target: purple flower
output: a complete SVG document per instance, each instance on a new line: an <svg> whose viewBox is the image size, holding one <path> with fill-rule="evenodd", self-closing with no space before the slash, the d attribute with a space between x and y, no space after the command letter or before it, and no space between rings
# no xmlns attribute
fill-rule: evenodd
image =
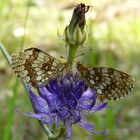
<svg viewBox="0 0 140 140"><path fill-rule="evenodd" d="M86 87L85 83L79 78L77 74L68 73L67 75L62 78L51 79L45 87L40 87L36 90L38 90L38 95L37 95L33 92L31 88L29 88L29 96L32 103L33 108L35 112L36 113L29 113L27 114L23 113L27 116L29 116L35 118L39 120L44 124L47 124L52 133L53 131L53 127L55 124L55 127L59 129L63 126L67 131L67 138L68 140L71 136L72 132L71 128L73 124L79 123L81 127L92 133L98 133L94 131L94 125L90 124L87 123L85 117L86 112L94 112L104 109L107 104L108 103L103 103L98 105L94 105L96 104L96 95L95 91L90 89ZM104 132L97 132L99 133L103 133Z"/></svg>

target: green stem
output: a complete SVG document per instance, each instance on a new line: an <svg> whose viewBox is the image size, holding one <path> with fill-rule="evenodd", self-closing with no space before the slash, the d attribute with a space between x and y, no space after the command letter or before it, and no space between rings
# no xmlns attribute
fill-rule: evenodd
<svg viewBox="0 0 140 140"><path fill-rule="evenodd" d="M76 52L78 48L78 46L74 46L72 45L67 47L69 47L69 48L67 61L70 65L70 70L72 70L72 67L75 56Z"/></svg>
<svg viewBox="0 0 140 140"><path fill-rule="evenodd" d="M18 92L18 87L19 83L17 78L16 80L12 90L14 94L13 95L9 101L9 105L8 114L7 121L5 127L3 136L3 140L10 140L10 136L11 130L13 124L14 116L14 112L15 104Z"/></svg>
<svg viewBox="0 0 140 140"><path fill-rule="evenodd" d="M47 126L47 125L42 124L40 120L39 122L42 128L47 135L48 137L52 137L53 135Z"/></svg>
<svg viewBox="0 0 140 140"><path fill-rule="evenodd" d="M2 43L0 43L0 49L8 62L10 65L12 64L11 57L7 51L6 50Z"/></svg>
<svg viewBox="0 0 140 140"><path fill-rule="evenodd" d="M56 134L52 134L54 135L48 137L48 140L59 140L57 139L62 138L65 132L65 128L63 127L62 127L58 130L60 131Z"/></svg>

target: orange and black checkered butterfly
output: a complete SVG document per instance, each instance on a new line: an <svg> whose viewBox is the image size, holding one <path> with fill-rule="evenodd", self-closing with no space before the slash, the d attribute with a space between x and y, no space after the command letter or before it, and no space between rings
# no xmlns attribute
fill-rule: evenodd
<svg viewBox="0 0 140 140"><path fill-rule="evenodd" d="M134 86L134 79L129 75L125 73L115 69L106 67L88 67L88 68L79 63L77 63L77 67L80 78L87 84L87 86L91 88L96 90L96 94L97 98L103 102L107 100L116 100L121 98L129 94L133 88Z"/></svg>
<svg viewBox="0 0 140 140"><path fill-rule="evenodd" d="M18 76L20 78L25 82L35 87L43 86L47 83L49 79L56 77L58 74L59 73L63 70L65 66L58 60L44 52L36 48L31 48L27 49L22 52L14 53L12 56L12 66L15 72Z"/></svg>

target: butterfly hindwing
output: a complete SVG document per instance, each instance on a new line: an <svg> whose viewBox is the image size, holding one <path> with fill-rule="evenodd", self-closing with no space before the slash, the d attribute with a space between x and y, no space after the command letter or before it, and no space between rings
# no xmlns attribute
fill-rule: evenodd
<svg viewBox="0 0 140 140"><path fill-rule="evenodd" d="M47 83L48 79L50 79L54 77L58 74L58 72L62 71L62 67L60 61L51 56L44 52L36 48L30 48L28 49L27 49L22 52L14 53L12 56L12 66L15 72L18 76L19 77L27 83L32 85L33 86L37 87L38 86L42 86Z"/></svg>
<svg viewBox="0 0 140 140"><path fill-rule="evenodd" d="M77 66L78 72L80 76L86 83L91 89L95 89L96 91L97 99L98 97L101 101L110 100L115 100L120 99L120 98L125 96L128 95L133 88L134 84L134 79L129 75L125 73L120 71L113 68L105 67L90 67L88 68L84 66L83 65L78 63Z"/></svg>

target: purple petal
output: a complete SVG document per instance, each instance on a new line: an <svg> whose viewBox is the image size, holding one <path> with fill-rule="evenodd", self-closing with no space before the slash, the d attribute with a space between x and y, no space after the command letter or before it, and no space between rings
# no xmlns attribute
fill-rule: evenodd
<svg viewBox="0 0 140 140"><path fill-rule="evenodd" d="M87 92L84 92L78 103L78 107L82 112L82 110L85 111L90 111L94 106L96 102L96 97L93 91L89 90L85 91Z"/></svg>
<svg viewBox="0 0 140 140"><path fill-rule="evenodd" d="M69 111L67 110L58 110L58 115L61 119L62 120L66 120L69 116Z"/></svg>
<svg viewBox="0 0 140 140"><path fill-rule="evenodd" d="M96 112L97 111L105 109L106 105L107 107L107 102L103 103L97 106L94 106L92 109L92 111Z"/></svg>
<svg viewBox="0 0 140 140"><path fill-rule="evenodd" d="M54 121L55 119L55 126L58 127L59 127L59 118L56 114Z"/></svg>
<svg viewBox="0 0 140 140"><path fill-rule="evenodd" d="M67 134L67 138L65 139L69 140L72 134L72 127L71 129L72 125L71 120L67 120L66 122Z"/></svg>
<svg viewBox="0 0 140 140"><path fill-rule="evenodd" d="M37 113L42 113L47 112L49 108L48 107L47 103L44 99L40 97L35 94L30 90L30 96L29 94L31 102L34 109Z"/></svg>
<svg viewBox="0 0 140 140"><path fill-rule="evenodd" d="M73 119L72 123L74 124L80 121L81 119L81 115L79 111L73 110L71 112L72 117L73 115Z"/></svg>
<svg viewBox="0 0 140 140"><path fill-rule="evenodd" d="M90 100L94 98L96 98L96 96L94 92L95 91L93 91L89 89L87 90L84 92L83 91L82 97L79 99L79 103L81 101L85 101Z"/></svg>
<svg viewBox="0 0 140 140"><path fill-rule="evenodd" d="M80 122L80 126L85 129L89 132L91 132L92 133L94 129L94 125L86 123L84 120L81 120Z"/></svg>
<svg viewBox="0 0 140 140"><path fill-rule="evenodd" d="M89 132L95 134L105 134L105 132L95 132L94 129L94 125L88 123L83 120L80 121L80 126L85 129Z"/></svg>
<svg viewBox="0 0 140 140"><path fill-rule="evenodd" d="M28 113L21 112L20 110L16 109L17 112L24 115L29 117L34 118L41 121L45 124L51 122L52 122L52 117L49 117L49 113L47 117L47 115L42 113L38 114L30 112Z"/></svg>
<svg viewBox="0 0 140 140"><path fill-rule="evenodd" d="M51 106L51 102L54 97L45 87L41 87L43 88L38 88L38 92L40 96L46 100L49 106Z"/></svg>

